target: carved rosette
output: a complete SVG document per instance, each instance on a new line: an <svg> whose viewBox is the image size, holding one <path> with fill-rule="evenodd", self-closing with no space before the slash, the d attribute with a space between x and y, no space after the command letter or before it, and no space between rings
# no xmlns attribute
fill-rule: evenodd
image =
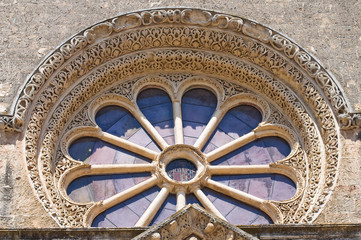
<svg viewBox="0 0 361 240"><path fill-rule="evenodd" d="M61 227L77 227L85 225L84 218L98 203L79 204L70 200L63 194L67 179L62 177L67 171L82 166L79 162L72 160L64 150L72 137L70 133L80 131L83 127L94 128L91 116L96 107L106 102L118 101L131 105L141 88L150 84L163 89L177 98L193 83L216 92L219 105L226 104L229 99L252 102L265 113L263 125L274 128L291 143L292 153L285 159L271 166L297 182L297 193L292 199L281 202L268 201L263 207L263 211L274 213L273 220L280 223L311 223L322 210L335 185L339 160L339 128L351 128L358 125L357 116L352 116L339 86L321 65L299 46L275 31L249 20L224 14L196 9L185 9L181 8L141 11L123 15L107 20L83 31L63 44L45 60L28 80L17 101L13 116L1 116L0 125L2 129L21 131L25 125L25 148L27 168L36 194L45 208Z"/></svg>

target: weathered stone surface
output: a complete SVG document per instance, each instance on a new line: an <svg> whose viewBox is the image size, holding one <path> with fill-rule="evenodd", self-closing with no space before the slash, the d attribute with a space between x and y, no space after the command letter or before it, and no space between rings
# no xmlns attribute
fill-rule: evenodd
<svg viewBox="0 0 361 240"><path fill-rule="evenodd" d="M196 7L210 9L253 19L260 23L265 24L287 35L301 45L305 47L321 61L335 75L349 95L349 99L356 110L361 110L361 97L358 93L361 89L361 84L358 80L361 72L358 66L361 56L361 19L359 15L361 8L361 1L336 1L332 2L324 1L286 1L272 0L242 1L232 0L225 3L217 0L205 1L193 1L189 0L181 1L144 0L106 1L89 2L84 0L75 2L68 0L47 1L5 0L0 3L0 27L1 31L0 44L0 90L11 86L6 95L0 99L8 112L14 96L27 77L48 53L63 41L79 31L101 20L126 12L145 8L175 6Z"/></svg>
<svg viewBox="0 0 361 240"><path fill-rule="evenodd" d="M358 224L340 224L324 225L316 224L314 225L273 225L263 226L265 225L257 226L238 226L244 231L251 234L256 237L260 239L325 239L359 239L361 236L361 226Z"/></svg>
<svg viewBox="0 0 361 240"><path fill-rule="evenodd" d="M68 240L75 239L80 240L84 239L91 240L101 239L112 240L126 240L131 239L136 236L143 232L145 229L140 228L136 229L106 229L102 228L94 229L96 228L88 229L73 229L69 231L69 229L61 229L47 228L37 229L31 228L33 229L21 229L23 230L16 229L12 229L0 230L0 238L5 240L16 239L61 239Z"/></svg>
<svg viewBox="0 0 361 240"><path fill-rule="evenodd" d="M359 196L361 195L361 180L360 182L361 166L360 158L361 154L361 148L360 133L356 131L344 133L343 143L341 151L342 156L339 171L338 183L330 200L326 207L315 222L320 223L356 223L360 222L360 216L361 212L360 210L361 204Z"/></svg>
<svg viewBox="0 0 361 240"><path fill-rule="evenodd" d="M45 211L33 193L28 179L28 175L25 164L24 159L22 159L22 150L23 148L22 137L18 135L4 136L6 135L0 135L1 142L0 153L1 158L0 165L0 227L4 228L49 227L57 227L57 225Z"/></svg>
<svg viewBox="0 0 361 240"><path fill-rule="evenodd" d="M353 224L346 225L344 224L337 224L335 225L272 225L242 226L237 226L242 230L260 239L339 239L359 239L361 236L361 226ZM0 238L4 239L81 239L95 240L96 239L118 239L124 240L127 239L131 239L146 231L149 228L123 229L85 228L86 229L64 229L45 228L41 229L14 229L0 230Z"/></svg>
<svg viewBox="0 0 361 240"><path fill-rule="evenodd" d="M360 15L361 1L339 1L335 2L321 1L314 2L310 1L295 2L275 1L227 1L227 5L220 1L145 1L98 1L94 2L84 1L28 1L6 0L0 2L0 112L5 113L9 112L19 88L25 81L26 77L45 56L65 39L100 20L125 12L142 8L172 6L200 7L242 16L253 19L274 28L292 38L320 60L331 73L339 80L355 110L361 110L361 82L359 78L361 71L359 65L361 57L361 20ZM57 227L54 221L50 218L32 192L28 179L26 168L22 154L23 142L22 136L1 133L0 140L0 226L8 228L29 227ZM361 134L356 131L345 134L342 143L342 155L338 183L329 202L316 222L321 223L359 223L361 218L361 202L359 198L361 191L360 165L361 147Z"/></svg>

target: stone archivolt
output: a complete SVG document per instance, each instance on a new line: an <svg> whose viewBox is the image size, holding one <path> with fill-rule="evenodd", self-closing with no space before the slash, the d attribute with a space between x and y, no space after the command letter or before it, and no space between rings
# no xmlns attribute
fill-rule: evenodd
<svg viewBox="0 0 361 240"><path fill-rule="evenodd" d="M92 168L70 158L66 149L71 140L80 136L98 134L93 118L95 111L104 105L115 104L123 106L138 117L141 112L135 106L136 95L147 85L165 90L175 104L187 89L201 86L214 92L218 99L217 110L230 107L237 103L243 102L257 106L263 114L263 120L258 128L268 129L275 135L283 136L291 144L292 152L288 157L269 166L294 180L297 185L297 194L287 201L265 201L255 206L262 209L277 223L310 223L318 216L330 195L336 182L339 157L339 127L349 129L358 125L357 116L350 113L341 89L322 66L297 45L277 32L245 19L223 14L195 9L161 9L131 13L102 22L82 32L59 47L49 58L45 60L29 79L19 97L13 116L1 116L0 121L2 129L21 131L25 125L26 161L29 175L37 196L51 216L63 227L88 226L94 209L102 209L103 202L80 204L69 199L64 191L71 178L66 176L77 169L87 169ZM163 143L148 127L149 132L161 147ZM238 197L243 201L250 203L246 198Z"/></svg>

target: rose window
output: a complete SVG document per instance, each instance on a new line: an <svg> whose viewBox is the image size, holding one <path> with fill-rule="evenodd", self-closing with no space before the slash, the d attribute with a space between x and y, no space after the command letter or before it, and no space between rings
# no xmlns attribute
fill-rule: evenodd
<svg viewBox="0 0 361 240"><path fill-rule="evenodd" d="M297 193L297 183L291 167L277 168L277 163L286 160L294 150L295 141L288 127L278 124L273 124L268 121L271 111L268 103L255 95L249 94L242 94L224 101L209 87L193 86L180 88L175 96L165 89L155 87L141 88L133 103L122 97L101 97L93 101L90 111L93 116L94 126L82 126L68 134L66 151L72 159L83 164L69 169L62 175L65 195L74 203L97 203L88 210L88 225L95 227L123 227L146 226L155 224L191 203L196 203L219 217L233 224L266 224L276 222L278 212L272 203L290 200Z"/></svg>

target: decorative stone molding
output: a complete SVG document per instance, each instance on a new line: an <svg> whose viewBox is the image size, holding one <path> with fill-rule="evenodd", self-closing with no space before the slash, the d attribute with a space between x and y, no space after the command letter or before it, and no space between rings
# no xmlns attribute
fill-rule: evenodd
<svg viewBox="0 0 361 240"><path fill-rule="evenodd" d="M197 205L188 205L172 216L134 238L132 240L150 240L171 239L184 240L182 239L193 240L201 239L218 240L231 240L235 239L244 240L256 240L259 239L230 224L205 211Z"/></svg>
<svg viewBox="0 0 361 240"><path fill-rule="evenodd" d="M303 74L323 91L337 116L340 116L341 128L346 129L357 127L356 121L346 121L345 118L354 119L353 115L340 86L318 61L299 46L278 32L250 20L225 14L197 9L179 8L181 9L157 9L139 12L134 12L116 17L97 24L89 29L83 31L62 45L49 57L43 62L27 81L17 100L11 115L3 115L0 119L0 128L9 131L22 131L27 112L40 88L58 68L80 51L93 44L101 41L108 37L133 29L166 25L198 26L214 30L212 34L220 34L221 40L230 45L225 48L221 42L211 40L212 36L208 35L199 28L189 32L191 39L186 46L197 49L204 48L221 52L226 51L235 56L252 60L258 65L266 68L275 74L290 81L296 81ZM170 32L170 36L153 41L153 47L162 47L164 41L171 46L179 47L184 45L184 39L178 35L182 30ZM111 52L105 53L104 58L110 58L120 56L126 52L139 50L143 47L141 42L126 46L130 48L124 52L120 49ZM245 36L246 42L242 43L226 36L228 32L240 36ZM81 77L84 70L79 69L78 73L72 73ZM294 68L303 70L293 74ZM108 44L116 45L120 41L114 41ZM99 58L92 65L102 62ZM128 39L124 38L125 43L129 44ZM251 39L260 41L256 42Z"/></svg>
<svg viewBox="0 0 361 240"><path fill-rule="evenodd" d="M262 123L252 131L252 136L242 137L235 146L240 146L251 139L263 136L280 136L290 143L292 150L288 157L263 169L247 169L252 172L276 172L290 177L297 184L297 194L287 201L254 201L240 192L233 192L233 197L263 210L277 223L310 223L319 215L331 194L335 185L339 160L339 128L349 129L359 125L357 115L351 116L346 99L337 83L317 61L293 42L271 29L245 19L224 14L201 10L180 8L142 11L119 16L105 21L83 31L60 46L30 77L18 99L13 116L1 116L0 121L2 129L20 131L25 127L26 162L30 179L36 194L45 208L58 224L63 227L89 226L94 217L111 205L122 200L93 203L77 203L67 198L65 190L70 181L78 176L109 170L93 168L71 158L67 151L70 141L82 136L93 136L124 147L130 147L152 159L156 159L156 154L100 132L94 120L95 112L104 105L119 105L129 110L164 151L169 147L144 117L136 104L137 94L146 87L161 88L168 93L176 109L183 93L190 88L202 87L214 92L219 101L213 121L195 144L195 148L201 148L226 111L239 103L245 103L259 108L263 117ZM221 191L222 187L205 177L200 183ZM215 151L205 157L209 161L224 153ZM157 184L155 174L143 187ZM176 142L182 140L182 132L175 130ZM162 194L166 195L172 190L165 186ZM176 129L180 129L179 123L175 123ZM206 171L224 171L211 169ZM193 192L199 191L193 187Z"/></svg>

